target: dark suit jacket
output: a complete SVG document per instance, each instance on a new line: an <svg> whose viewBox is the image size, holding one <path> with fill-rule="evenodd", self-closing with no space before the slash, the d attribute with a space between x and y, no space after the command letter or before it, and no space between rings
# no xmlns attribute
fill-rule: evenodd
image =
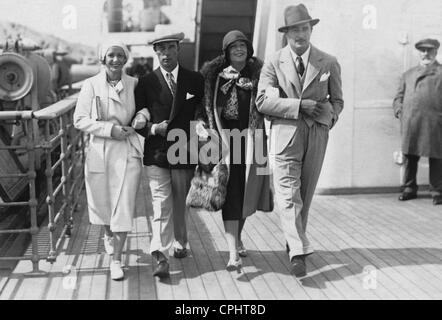
<svg viewBox="0 0 442 320"><path fill-rule="evenodd" d="M186 160L177 164L171 164L167 156L168 149L173 145L175 141L167 141L166 137L150 134L150 129L153 123L159 123L165 120L169 120L168 129L168 133L173 129L180 129L186 133L187 141L190 139L190 122L196 119L201 112L202 105L201 101L204 94L204 80L200 73L191 71L179 66L177 81L177 91L175 101L161 72L160 68L140 79L135 91L136 109L137 112L146 107L147 107L151 115L151 122L143 129L136 131L145 137L144 158L144 165L155 165L165 168L192 168L196 165L190 163L189 156L186 151ZM185 148L189 151L189 145Z"/></svg>

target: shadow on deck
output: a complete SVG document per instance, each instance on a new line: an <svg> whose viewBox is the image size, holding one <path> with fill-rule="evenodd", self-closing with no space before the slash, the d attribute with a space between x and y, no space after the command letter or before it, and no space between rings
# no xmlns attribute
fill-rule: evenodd
<svg viewBox="0 0 442 320"><path fill-rule="evenodd" d="M110 257L104 253L102 227L89 225L84 199L76 218L72 238L66 238L55 263L40 262L40 268L48 273L42 277L26 277L25 273L32 269L29 261L20 262L13 271L2 270L0 274L0 299L82 299L149 300L241 300L348 299L442 299L442 214L440 207L432 206L430 198L425 196L413 201L402 203L396 200L397 194L340 196L318 196L314 198L309 220L308 232L316 253L307 259L308 276L298 279L290 274L290 266L285 249L285 242L277 214L258 212L247 220L242 239L248 251L248 257L243 259L243 269L241 273L230 273L224 269L228 260L228 252L220 213L193 212L189 220L189 232L191 255L184 259L170 259L170 279L160 281L152 276L153 262L148 250L150 234L146 215L149 201L141 188L138 197L138 209L133 231L128 237L124 258L126 276L123 281L111 281L109 273ZM40 237L45 241L44 229Z"/></svg>

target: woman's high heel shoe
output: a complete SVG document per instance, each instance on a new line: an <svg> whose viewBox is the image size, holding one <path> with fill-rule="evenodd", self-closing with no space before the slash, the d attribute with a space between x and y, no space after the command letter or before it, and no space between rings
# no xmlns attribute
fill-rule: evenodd
<svg viewBox="0 0 442 320"><path fill-rule="evenodd" d="M242 266L242 262L241 258L239 258L235 261L231 260L230 259L226 267L226 270L232 272L230 271L235 271L240 272Z"/></svg>
<svg viewBox="0 0 442 320"><path fill-rule="evenodd" d="M247 251L244 246L243 244L240 244L237 249L238 251L239 256L242 257L247 257L248 255Z"/></svg>

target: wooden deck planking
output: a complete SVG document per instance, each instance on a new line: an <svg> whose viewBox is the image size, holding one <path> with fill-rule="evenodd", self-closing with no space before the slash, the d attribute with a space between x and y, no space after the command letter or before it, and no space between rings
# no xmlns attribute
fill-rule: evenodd
<svg viewBox="0 0 442 320"><path fill-rule="evenodd" d="M97 261L99 260L99 251L98 251L100 239L102 235L101 228L103 227L95 225L90 225L87 234L84 236L86 237L82 247L77 267L76 265L77 279L77 287L73 293L73 299L78 300L88 300L93 289L92 284L93 275L97 265Z"/></svg>
<svg viewBox="0 0 442 320"><path fill-rule="evenodd" d="M409 294L406 288L408 286L403 284L404 280L406 283L408 280L395 270L389 270L390 265L385 261L385 257L377 256L373 252L374 249L381 254L382 252L378 250L377 245L372 249L365 247L369 246L373 246L373 244L359 232L353 227L354 223L349 224L347 219L343 221L342 217L337 217L332 220L327 220L330 226L340 239L346 241L347 245L350 249L350 253L354 255L356 253L366 259L366 263L362 262L364 267L372 265L377 268L378 282L386 283L387 288L391 288L395 291L395 295L403 299L412 299L415 297ZM333 208L333 204L328 204L328 209Z"/></svg>
<svg viewBox="0 0 442 320"><path fill-rule="evenodd" d="M248 256L242 259L256 268L255 275L256 278L261 278L265 285L255 285L256 290L260 297L260 299L277 300L288 300L294 298L290 292L285 286L283 281L277 276L272 267L268 262L264 254L260 251L263 241L264 241L259 233L252 224L248 224L246 228L243 229L242 238L243 243L248 252ZM253 278L253 274L249 276Z"/></svg>
<svg viewBox="0 0 442 320"><path fill-rule="evenodd" d="M213 239L221 253L221 257L223 261L223 266L220 265L220 269L224 269L224 272L228 272L225 270L229 259L229 254L228 245L226 239L224 235L224 228L221 216L221 213L215 214L210 214L210 213L204 216L208 219L204 219L206 225L211 233L213 232L218 235ZM239 273L234 271L228 273L233 280L234 285L237 287L243 299L250 300L257 300L258 296L255 290L251 284L248 276L247 275L247 269L242 269Z"/></svg>
<svg viewBox="0 0 442 320"><path fill-rule="evenodd" d="M129 234L123 259L126 264L124 281L111 281L109 273L110 257L104 253L102 227L89 225L85 204L76 214L74 231L71 238L65 239L56 262L52 265L44 261L40 262L41 269L48 272L47 276L34 278L24 277L31 269L30 261L21 261L7 279L4 270L0 275L0 299L127 299L131 300L144 299L220 300L305 299L442 299L442 216L438 207L432 206L430 197L404 203L396 201L396 195L329 196L315 196L311 210L308 232L316 253L307 259L308 276L298 279L290 274L290 265L285 249L285 243L278 216L273 213L256 213L247 220L243 234L243 241L250 255L243 259L243 272L239 274L227 272L228 250L220 213L192 212L189 218L189 240L192 254L183 260L170 257L171 279L160 280L152 275L155 262L149 253L148 197L143 195L143 189L137 200L139 204L133 232ZM377 288L369 290L363 288L363 268L370 265L377 269ZM75 290L65 288L64 281L67 275L63 271L67 265L72 265L78 278ZM41 241L47 241L42 233Z"/></svg>
<svg viewBox="0 0 442 320"><path fill-rule="evenodd" d="M250 260L247 258L242 258L243 265L242 268L242 274L232 272L231 275L239 281L239 283L249 284L250 287L245 285L244 287L248 287L249 294L252 294L251 289L255 295L256 293L256 299L276 299L272 292L265 280L261 275L256 265L250 263ZM212 215L213 221L215 222L221 234L225 234L224 224L222 220L221 212ZM227 243L225 240L225 248L227 254L227 258L226 265L229 258L229 253Z"/></svg>
<svg viewBox="0 0 442 320"><path fill-rule="evenodd" d="M137 260L138 277L139 285L139 296L141 300L153 300L157 299L157 295L155 283L153 276L153 268L152 270L153 259L151 255L149 255L148 246L151 238L148 234L147 222L145 217L139 217L135 219L137 246L140 254Z"/></svg>
<svg viewBox="0 0 442 320"><path fill-rule="evenodd" d="M415 251L408 248L408 246L416 246L423 245L418 242L406 243L409 242L409 237L404 234L404 232L400 233L398 232L397 240L391 239L387 239L385 242L388 247L392 246L397 242L403 243L404 248L399 250L392 250L390 255L395 258L396 262L402 266L404 265L408 265L408 269L403 271L408 276L412 279L417 279L420 287L428 293L431 294L437 292L442 287L442 283L437 272L436 272L429 266L425 264L426 257L428 257L435 262L436 257L425 254L425 250L417 250L421 253L415 253Z"/></svg>
<svg viewBox="0 0 442 320"><path fill-rule="evenodd" d="M211 287L206 285L204 282L196 260L196 258L199 254L200 259L207 259L207 255L203 249L199 235L194 223L192 223L192 217L189 216L187 224L188 236L189 243L191 248L190 253L189 259L179 259L185 280L189 289L190 299L195 300L205 300L209 299L208 291L209 291ZM189 214L193 214L196 213L190 210Z"/></svg>
<svg viewBox="0 0 442 320"><path fill-rule="evenodd" d="M290 278L297 283L296 290L304 289L310 297L312 299L337 299L342 296L333 286L327 288L327 292L319 289L324 289L324 284L326 280L320 272L317 277L300 278L298 279L293 275L290 274L291 265L287 254L285 250L285 242L283 234L279 224L279 217L273 213L266 213L259 215L262 217L266 216L270 218L267 222L263 223L261 229L256 223L255 226L263 232L263 238L266 239L270 250L277 253L278 258L284 265L287 271L287 278ZM315 264L310 257L307 262L307 271L310 271L310 263ZM250 218L250 223L253 223Z"/></svg>
<svg viewBox="0 0 442 320"><path fill-rule="evenodd" d="M398 299L390 291L381 284L378 285L376 291L370 290L357 290L358 288L363 289L362 277L361 276L363 269L369 262L365 257L350 247L349 247L347 242L341 239L336 235L330 231L330 229L320 227L323 221L318 222L314 218L314 213L310 218L311 224L308 228L315 230L315 234L322 233L324 237L323 251L316 250L319 255L326 256L331 255L337 260L345 266L337 268L339 270L344 270L346 269L350 271L350 275L344 276L344 274L340 274L345 280L349 281L354 289L355 289L366 299L376 299L376 297L383 299ZM349 296L353 299L357 297ZM322 229L326 231L318 231ZM338 282L340 279L336 279Z"/></svg>
<svg viewBox="0 0 442 320"><path fill-rule="evenodd" d="M122 257L125 267L123 268L127 281L123 281L123 299L134 300L140 300L140 283L138 263L138 258L143 253L139 251L137 238L136 227L134 224L133 231L127 235L126 245L126 249Z"/></svg>
<svg viewBox="0 0 442 320"><path fill-rule="evenodd" d="M231 275L225 269L227 262L222 256L226 253L220 253L219 243L219 239L224 237L220 233L217 227L213 228L213 224L210 219L201 215L201 219L193 218L196 227L199 231L201 241L208 258L211 264L212 269L218 280L221 289L224 293L226 300L239 300L243 299L239 289L235 284L235 282ZM206 215L211 213L200 213Z"/></svg>
<svg viewBox="0 0 442 320"><path fill-rule="evenodd" d="M143 170L143 173L138 192L137 197L136 217L134 219L134 231L136 236L137 248L137 255L136 266L138 273L139 299L144 300L153 300L157 299L155 280L153 276L153 264L154 262L152 257L149 253L149 245L151 238L151 226L150 222L151 216L151 200L149 194L149 189L147 181ZM130 281L137 281L134 279L130 279Z"/></svg>
<svg viewBox="0 0 442 320"><path fill-rule="evenodd" d="M360 289L361 287L361 281L355 277L356 273L352 272L346 265L345 262L342 261L331 252L325 252L330 243L329 239L319 231L311 224L309 228L312 232L311 240L315 248L322 250L321 254L312 256L317 259L316 260L318 264L316 267L327 275L324 276L329 282L334 284L337 290L343 295L344 299L374 299L379 298L368 291L363 293ZM324 269L324 266L330 266L330 269Z"/></svg>
<svg viewBox="0 0 442 320"><path fill-rule="evenodd" d="M52 299L61 300L72 299L75 290L78 286L78 280L77 269L80 263L82 248L90 228L88 217L86 210L86 202L82 201L74 218L74 224L71 237L65 240L67 244L66 250L62 250L60 254L62 257L61 261L57 258L56 263L61 270L69 265L71 272L68 276L75 276L77 279L72 287L67 287L63 286L63 281L65 274L60 275L50 288L48 294L47 299Z"/></svg>
<svg viewBox="0 0 442 320"><path fill-rule="evenodd" d="M248 235L249 242L247 238L243 241L246 248L249 252L249 257L251 261L261 272L274 296L276 300L299 299L305 300L310 298L305 291L293 277L289 275L289 271L284 264L282 264L277 255L269 247L266 241L254 224L255 219L249 219L246 223L243 232Z"/></svg>
<svg viewBox="0 0 442 320"><path fill-rule="evenodd" d="M427 297L427 294L422 290L414 285L412 279L415 276L409 271L404 274L393 268L389 268L399 263L390 252L383 251L384 243L389 239L387 234L382 234L384 239L380 239L379 234L374 234L370 237L371 233L361 232L361 230L364 226L364 224L360 222L362 213L365 213L364 210L359 210L357 214L351 214L354 208L351 206L346 208L348 210L343 210L343 214L346 218L347 223L341 221L344 227L346 227L345 234L342 234L341 237L352 237L349 235L356 235L365 240L364 245L368 245L371 247L366 249L366 255L371 256L375 266L379 268L384 268L381 272L387 274L397 285L403 289L401 293L402 297L407 299L410 298ZM345 209L346 205L345 200L340 202L340 207ZM377 223L375 228L382 229L382 225ZM414 294L414 291L419 291L418 295ZM347 222L351 220L351 224Z"/></svg>
<svg viewBox="0 0 442 320"><path fill-rule="evenodd" d="M209 255L213 254L213 252L207 252L204 246L203 239L209 236L209 233L203 229L199 229L194 221L195 219L200 220L198 213L191 209L189 220L189 231L194 234L190 236L190 244L192 252L198 271L203 283L205 292L209 300L224 300L226 297L221 287L219 280L210 260ZM201 222L198 226L202 226Z"/></svg>
<svg viewBox="0 0 442 320"><path fill-rule="evenodd" d="M400 272L417 285L424 291L431 296L434 290L438 291L442 284L437 285L437 283L438 279L433 277L428 277L429 275L428 270L424 267L418 264L412 255L410 256L408 249L406 256L398 251L400 250L405 252L404 248L397 250L389 250L390 263L401 265L408 264L412 266ZM385 224L391 225L392 223L387 220L386 222L380 221L376 224L377 230L373 230L367 236L375 242L381 248L386 246L388 247L392 247L397 243L403 243L403 245L408 245L406 241L410 238L404 235L404 231L397 230L393 233L389 229L385 228ZM360 221L361 225L368 223L365 216L361 215L358 215L358 221ZM383 230L386 236L382 241L375 235ZM401 223L402 226L407 224Z"/></svg>
<svg viewBox="0 0 442 320"><path fill-rule="evenodd" d="M339 282L342 280L348 284L350 290L345 290L346 298L349 299L381 299L382 297L378 294L379 290L375 292L371 290L363 289L363 284L361 275L363 268L363 263L358 262L359 259L354 259L353 256L343 253L342 249L346 249L346 244L329 232L328 228L323 226L323 220L316 219L314 210L311 211L309 228L309 232L312 236L313 243L317 248L318 256L322 257L325 264L328 265L337 265L333 270L337 273L331 276L332 281ZM395 298L380 285L379 289L387 292L383 292L383 297L388 299Z"/></svg>
<svg viewBox="0 0 442 320"><path fill-rule="evenodd" d="M321 228L321 225L329 226L323 228L324 232L329 240L329 244L336 247L338 249L333 254L342 257L348 257L353 263L349 265L351 266L355 263L353 268L357 274L361 276L364 267L372 264L372 262L362 253L357 249L365 246L361 244L359 239L348 238L342 239L342 232L336 229L338 226L342 228L342 224L335 224L335 219L329 220L323 215L324 209L318 204L312 208L311 222L315 223L315 219L319 221L315 224L317 228ZM398 297L391 292L386 286L385 288L382 281L378 286L376 292L382 299L397 299ZM336 209L329 205L328 210L336 214L340 211L333 211ZM317 207L322 210L315 214L316 208ZM316 219L317 215L321 218Z"/></svg>
<svg viewBox="0 0 442 320"><path fill-rule="evenodd" d="M279 240L279 236L275 236L282 233L278 225L269 220L263 223L264 219L254 219L260 217L264 217L269 213L263 214L258 213L246 222L246 227L248 223L260 231L262 242L261 240L260 248L261 252L266 252L266 259L272 266L273 272L277 273L284 284L286 288L288 288L294 299L324 299L327 297L320 290L316 290L318 284L310 283L304 287L301 282L301 280L290 274L291 267L285 248L285 242L283 246Z"/></svg>

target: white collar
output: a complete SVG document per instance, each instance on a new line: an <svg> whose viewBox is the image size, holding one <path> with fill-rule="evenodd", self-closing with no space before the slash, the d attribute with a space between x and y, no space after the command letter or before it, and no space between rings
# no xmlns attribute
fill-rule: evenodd
<svg viewBox="0 0 442 320"><path fill-rule="evenodd" d="M126 76L124 71L122 71L121 78L114 87L107 81L107 74L105 69L103 68L101 71L101 75L103 79L104 83L108 84L106 85L112 88L119 94L124 88L124 80L125 76Z"/></svg>
<svg viewBox="0 0 442 320"><path fill-rule="evenodd" d="M311 45L309 45L309 47L307 49L301 56L304 66L306 67L308 63L311 49ZM296 59L298 56L293 50L289 44L290 51L292 58L295 63L296 66L297 64Z"/></svg>
<svg viewBox="0 0 442 320"><path fill-rule="evenodd" d="M177 64L177 65L172 72L171 72L174 77L175 81L176 82L177 82L178 76L179 64ZM167 76L166 76L169 72L164 69L164 68L160 66L160 69L163 75L164 79L166 79L167 81Z"/></svg>
<svg viewBox="0 0 442 320"><path fill-rule="evenodd" d="M437 59L435 59L435 60L428 64L423 64L421 60L419 63L419 65L422 67L427 68L425 67L429 67L433 65L434 65Z"/></svg>

